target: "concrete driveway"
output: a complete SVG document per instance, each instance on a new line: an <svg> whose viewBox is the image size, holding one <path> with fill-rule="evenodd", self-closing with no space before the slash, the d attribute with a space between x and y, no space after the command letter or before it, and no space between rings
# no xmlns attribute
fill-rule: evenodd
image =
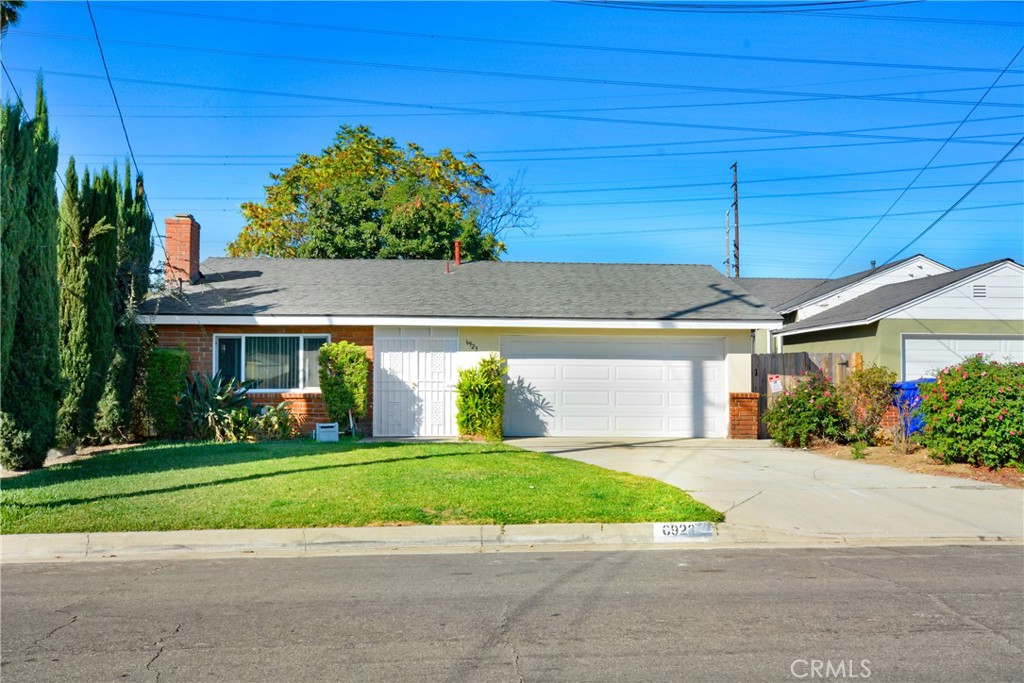
<svg viewBox="0 0 1024 683"><path fill-rule="evenodd" d="M886 466L828 458L799 450L773 447L767 441L621 439L616 441L570 438L507 439L512 445L574 459L611 469L655 478L688 491L697 499L725 513L727 523L735 527L796 536L818 536L848 539L1024 539L1024 491L965 479L911 473Z"/></svg>

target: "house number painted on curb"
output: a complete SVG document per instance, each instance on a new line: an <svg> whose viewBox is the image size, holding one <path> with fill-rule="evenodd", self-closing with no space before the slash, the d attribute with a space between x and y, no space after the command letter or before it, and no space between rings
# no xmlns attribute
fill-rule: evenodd
<svg viewBox="0 0 1024 683"><path fill-rule="evenodd" d="M655 542L703 541L713 538L714 529L710 522L677 522L673 523L653 523L653 538Z"/></svg>

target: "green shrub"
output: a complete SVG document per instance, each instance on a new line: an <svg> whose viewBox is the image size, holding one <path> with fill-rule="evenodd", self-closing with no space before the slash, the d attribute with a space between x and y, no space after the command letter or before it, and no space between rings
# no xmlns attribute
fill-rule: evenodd
<svg viewBox="0 0 1024 683"><path fill-rule="evenodd" d="M239 441L248 438L251 428L251 402L247 394L253 382L238 383L234 378L226 378L219 372L214 377L196 372L188 379L184 393L179 396L177 401L189 437L206 441Z"/></svg>
<svg viewBox="0 0 1024 683"><path fill-rule="evenodd" d="M282 402L275 406L264 406L259 414L253 421L252 435L256 438L262 440L281 440L293 438L297 432L297 421L288 408L288 402Z"/></svg>
<svg viewBox="0 0 1024 683"><path fill-rule="evenodd" d="M849 422L844 405L831 381L820 372L806 375L795 390L784 392L763 416L770 437L780 445L806 447L815 439L827 440L837 442L844 440L849 426Z"/></svg>
<svg viewBox="0 0 1024 683"><path fill-rule="evenodd" d="M505 361L494 354L481 360L477 366L460 370L456 391L457 424L460 436L479 436L491 441L500 441L502 437L502 428L505 397Z"/></svg>
<svg viewBox="0 0 1024 683"><path fill-rule="evenodd" d="M161 438L176 438L184 435L185 427L180 410L177 405L177 398L185 389L190 360L188 353L183 349L163 349L155 348L149 351L145 376L145 402L146 416L145 421L151 431Z"/></svg>
<svg viewBox="0 0 1024 683"><path fill-rule="evenodd" d="M962 364L942 370L935 383L918 385L922 399L920 409L926 425L920 440L936 456L947 462L963 462L991 467L1010 465L1024 466L1024 363L1000 363L979 354L966 360Z"/></svg>
<svg viewBox="0 0 1024 683"><path fill-rule="evenodd" d="M891 385L898 380L897 374L888 368L873 366L852 372L840 385L839 392L845 405L851 432L849 436L851 441L863 441L867 445L877 445L877 438L883 415L892 404L894 393Z"/></svg>
<svg viewBox="0 0 1024 683"><path fill-rule="evenodd" d="M0 463L5 469L16 470L34 469L40 467L45 459L39 460L37 449L32 448L32 441L31 436L27 431L19 429L10 415L6 413L0 413Z"/></svg>
<svg viewBox="0 0 1024 683"><path fill-rule="evenodd" d="M357 419L366 415L369 403L369 362L364 348L349 342L342 341L335 343L323 345L319 353L319 369L320 387L328 414L331 420L343 425L347 424L349 412Z"/></svg>

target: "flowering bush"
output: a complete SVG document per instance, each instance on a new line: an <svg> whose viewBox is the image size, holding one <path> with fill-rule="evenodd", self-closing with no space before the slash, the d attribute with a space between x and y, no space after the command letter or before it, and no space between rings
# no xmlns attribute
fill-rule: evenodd
<svg viewBox="0 0 1024 683"><path fill-rule="evenodd" d="M841 398L837 394L836 388L827 376L819 372L805 376L795 390L784 392L767 411L763 418L771 438L781 445L805 447L814 439L840 441L844 439L849 427L849 420Z"/></svg>
<svg viewBox="0 0 1024 683"><path fill-rule="evenodd" d="M856 442L863 442L868 445L876 445L880 426L884 414L893 403L894 392L892 386L898 378L895 372L884 367L872 366L852 372L838 387L848 414L851 432L849 439Z"/></svg>
<svg viewBox="0 0 1024 683"><path fill-rule="evenodd" d="M992 467L1008 465L1024 466L1024 363L1000 363L982 355L978 355L965 360L962 364L944 369L933 384L920 384L922 400L920 409L925 421L922 443L946 462L964 462Z"/></svg>

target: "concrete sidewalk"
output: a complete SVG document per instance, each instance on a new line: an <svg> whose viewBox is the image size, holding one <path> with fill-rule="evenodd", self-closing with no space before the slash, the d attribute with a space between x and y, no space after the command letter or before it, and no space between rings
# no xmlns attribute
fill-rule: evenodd
<svg viewBox="0 0 1024 683"><path fill-rule="evenodd" d="M6 563L174 558L351 555L371 555L395 553L467 553L636 549L713 549L755 547L812 547L832 545L912 545L997 543L1015 540L990 537L899 538L892 536L852 539L834 535L794 535L724 524L714 525L713 537L656 542L653 523L633 524L570 524L380 527L301 529L210 530L3 535L0 539L0 559Z"/></svg>
<svg viewBox="0 0 1024 683"><path fill-rule="evenodd" d="M726 523L715 525L714 535L708 539L656 543L653 524L572 524L376 527L304 529L218 530L0 536L0 558L4 563L169 557L298 556L302 555L408 553L466 553L631 548L801 547L827 545L905 545L1024 541L1024 491L969 480L921 475L862 462L834 460L799 450L774 448L767 443L717 440L632 440L606 441L546 438L509 440L511 444L661 480L690 492L695 498L726 513Z"/></svg>
<svg viewBox="0 0 1024 683"><path fill-rule="evenodd" d="M687 491L697 499L725 513L727 523L734 529L759 530L774 536L827 537L848 539L915 539L936 541L969 538L1024 540L1024 491L965 479L917 474L886 466L828 458L805 451L774 447L767 441L641 439L616 441L560 438L509 439L509 444L587 462L606 468L655 478Z"/></svg>

